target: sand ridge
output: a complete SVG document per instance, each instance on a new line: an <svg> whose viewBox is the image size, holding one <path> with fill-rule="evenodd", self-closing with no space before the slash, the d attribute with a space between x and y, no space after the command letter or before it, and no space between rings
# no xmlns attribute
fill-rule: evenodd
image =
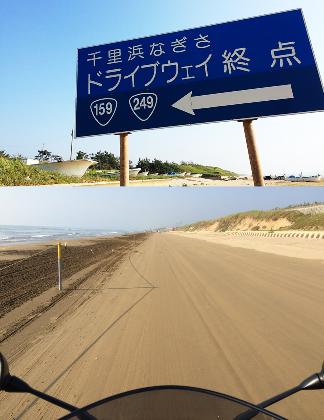
<svg viewBox="0 0 324 420"><path fill-rule="evenodd" d="M254 226L259 226L259 230L272 230L270 229L276 230L281 228L291 226L292 222L285 218L278 218L277 220L261 219L257 219L247 216L234 226L232 226L232 231L237 231L252 230ZM215 220L211 225L204 227L198 231L211 231L216 232L219 228L220 223L219 220ZM193 230L195 229L194 225L191 229ZM187 230L190 232L190 228Z"/></svg>
<svg viewBox="0 0 324 420"><path fill-rule="evenodd" d="M324 240L316 238L315 232L311 232L314 236L313 238L309 237L273 236L260 236L253 231L251 235L245 236L246 235L239 236L233 235L229 232L219 232L205 231L185 232L176 231L167 233L170 235L177 235L195 240L200 240L212 243L234 247L257 250L257 251L290 257L295 257L305 259L314 259L324 261L324 254L323 250L324 244ZM288 235L290 231L286 231L281 233ZM248 232L241 232L244 233L248 234Z"/></svg>

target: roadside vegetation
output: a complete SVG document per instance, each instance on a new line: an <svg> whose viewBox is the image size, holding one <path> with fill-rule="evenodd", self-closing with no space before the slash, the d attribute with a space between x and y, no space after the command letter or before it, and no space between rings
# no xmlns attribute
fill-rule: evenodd
<svg viewBox="0 0 324 420"><path fill-rule="evenodd" d="M217 176L235 176L239 175L233 172L222 169L218 167L206 166L195 164L192 162L184 162L182 161L180 165L181 172L200 173L204 175Z"/></svg>
<svg viewBox="0 0 324 420"><path fill-rule="evenodd" d="M81 178L73 176L66 176L62 175L57 172L49 172L38 169L37 167L24 164L22 155L10 156L0 149L0 185L5 186L48 185L57 184L86 183L119 181L120 158L112 153L105 151L100 151L93 154L88 154L79 150L76 155L76 159L90 159L99 162L95 165L91 166L87 172ZM179 173L188 172L193 174L198 173L215 176L232 176L237 174L217 167L205 166L188 162L181 162L181 164L155 159L151 161L148 158L142 159L140 157L136 165L129 161L130 168L141 168L142 172L149 171L148 177L140 174L136 178L137 180L154 179L163 179L165 174L169 176L179 176ZM58 156L47 150L39 150L34 159L46 162L59 162L63 161L62 157ZM170 175L173 171L176 175Z"/></svg>
<svg viewBox="0 0 324 420"><path fill-rule="evenodd" d="M220 167L205 166L191 162L186 162L182 160L180 164L173 162L163 162L157 159L151 160L147 158L143 159L139 158L138 162L136 167L140 168L144 171L148 171L151 173L167 174L171 172L180 173L186 172L193 174L200 174L212 176L236 176L236 173L221 169Z"/></svg>
<svg viewBox="0 0 324 420"><path fill-rule="evenodd" d="M262 222L269 221L277 222L278 220L287 221L287 226L281 227L275 230L283 231L288 230L324 230L324 213L311 214L305 215L297 210L291 210L288 208L281 209L276 209L268 211L262 211L256 210L229 215L218 219L212 220L202 221L176 229L181 231L190 232L206 230L211 226L215 224L215 232L223 232L235 230L237 226L242 225L245 220L253 221L252 225L255 225L249 230L272 231L272 229L262 229ZM317 205L322 203L313 203L308 205ZM304 205L293 206L296 207L304 207Z"/></svg>
<svg viewBox="0 0 324 420"><path fill-rule="evenodd" d="M57 172L49 172L41 170L34 166L26 165L21 159L17 158L0 157L0 185L5 186L21 186L63 184L86 182L90 182L103 181L98 176L92 177L87 174L81 178L73 176L66 176L62 175Z"/></svg>
<svg viewBox="0 0 324 420"><path fill-rule="evenodd" d="M177 174L185 172L193 174L201 173L201 174L213 176L236 176L236 173L222 169L218 167L206 166L201 165L190 162L181 161L180 164L174 162L162 161L156 158L152 160L145 158L139 158L137 164L134 164L131 160L129 163L129 168L141 168L142 172L149 171L149 178L153 179L157 176L152 174L157 174L161 175L166 174L170 174L170 172L174 172ZM99 162L95 165L91 167L95 170L108 171L120 170L120 158L112 153L105 151L104 152L100 151L94 154L86 154L85 152L79 151L77 154L76 159L82 159L87 158Z"/></svg>

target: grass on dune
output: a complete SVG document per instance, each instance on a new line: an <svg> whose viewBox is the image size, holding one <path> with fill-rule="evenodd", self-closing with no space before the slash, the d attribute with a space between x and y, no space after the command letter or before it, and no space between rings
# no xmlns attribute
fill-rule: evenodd
<svg viewBox="0 0 324 420"><path fill-rule="evenodd" d="M229 215L218 219L198 222L190 225L187 225L179 229L185 231L198 231L207 228L216 222L218 222L217 231L224 232L232 229L248 218L255 220L256 224L261 220L276 221L280 219L286 219L292 224L286 227L282 227L278 230L324 230L324 213L310 214L306 215L297 210L276 209L275 210L266 211L256 210Z"/></svg>
<svg viewBox="0 0 324 420"><path fill-rule="evenodd" d="M197 164L187 164L189 165L180 164L181 171L184 172L197 173L201 173L206 175L217 176L236 176L237 174L233 172L222 169L218 167L206 166L201 165Z"/></svg>

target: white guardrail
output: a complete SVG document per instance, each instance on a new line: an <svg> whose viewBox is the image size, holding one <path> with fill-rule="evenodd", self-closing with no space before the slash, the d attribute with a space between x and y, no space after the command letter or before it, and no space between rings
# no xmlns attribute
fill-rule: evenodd
<svg viewBox="0 0 324 420"><path fill-rule="evenodd" d="M244 236L252 236L275 237L297 237L307 239L324 239L324 231L294 231L276 232L270 233L272 232L258 231L228 231L223 233L227 235Z"/></svg>

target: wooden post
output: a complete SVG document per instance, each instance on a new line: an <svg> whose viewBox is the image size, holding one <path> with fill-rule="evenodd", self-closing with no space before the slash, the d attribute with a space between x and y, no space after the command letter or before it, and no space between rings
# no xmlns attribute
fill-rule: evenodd
<svg viewBox="0 0 324 420"><path fill-rule="evenodd" d="M129 186L129 158L128 139L128 134L130 133L120 133L120 186Z"/></svg>
<svg viewBox="0 0 324 420"><path fill-rule="evenodd" d="M61 272L61 243L58 243L58 265L59 281L59 291L63 290L62 289L62 285Z"/></svg>
<svg viewBox="0 0 324 420"><path fill-rule="evenodd" d="M257 148L256 140L253 128L252 119L242 120L243 124L245 135L247 146L250 162L252 173L254 184L254 186L264 186L264 182L261 167L259 156Z"/></svg>

